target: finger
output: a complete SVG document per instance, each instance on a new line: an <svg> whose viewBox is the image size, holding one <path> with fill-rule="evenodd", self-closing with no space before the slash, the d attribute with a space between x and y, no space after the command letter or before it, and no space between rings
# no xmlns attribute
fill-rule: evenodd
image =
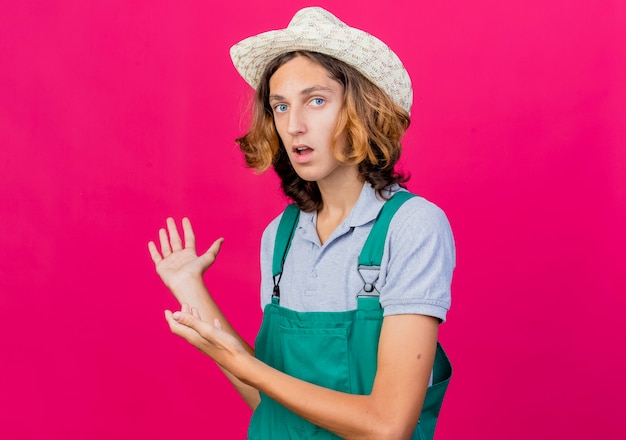
<svg viewBox="0 0 626 440"><path fill-rule="evenodd" d="M190 308L188 304L186 303L182 303L181 308L181 312L186 313L190 313Z"/></svg>
<svg viewBox="0 0 626 440"><path fill-rule="evenodd" d="M205 262L207 267L211 265L215 260L221 248L224 238L218 238L210 247L201 257Z"/></svg>
<svg viewBox="0 0 626 440"><path fill-rule="evenodd" d="M215 338L215 327L211 325L200 320L189 313L185 313L181 311L182 312L174 312L171 317L179 324L188 328L192 329L201 337L205 339L210 342L214 342Z"/></svg>
<svg viewBox="0 0 626 440"><path fill-rule="evenodd" d="M169 239L171 246L171 250L174 252L182 249L182 242L175 223L174 219L170 217L166 221L169 235Z"/></svg>
<svg viewBox="0 0 626 440"><path fill-rule="evenodd" d="M219 329L219 330L223 330L223 328L220 321L216 318L215 320L214 318L214 323L215 327Z"/></svg>
<svg viewBox="0 0 626 440"><path fill-rule="evenodd" d="M195 241L195 236L190 220L185 216L182 221L183 232L184 234L185 248L195 249L196 244Z"/></svg>
<svg viewBox="0 0 626 440"><path fill-rule="evenodd" d="M167 233L165 229L161 228L160 230L159 228L159 237L161 248L161 252L164 259L172 253Z"/></svg>
<svg viewBox="0 0 626 440"><path fill-rule="evenodd" d="M162 257L158 251L156 244L152 241L151 240L148 244L148 249L153 262L156 264L160 262L162 259Z"/></svg>
<svg viewBox="0 0 626 440"><path fill-rule="evenodd" d="M171 332L176 335L195 345L201 341L202 337L193 329L185 325L180 323L174 318L174 315L171 311L167 310L165 312L165 317L168 324ZM180 313L179 311L174 313Z"/></svg>

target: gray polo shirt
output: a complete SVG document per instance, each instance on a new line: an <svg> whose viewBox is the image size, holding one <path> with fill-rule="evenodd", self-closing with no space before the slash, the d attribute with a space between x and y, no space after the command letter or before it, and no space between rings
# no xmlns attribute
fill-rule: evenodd
<svg viewBox="0 0 626 440"><path fill-rule="evenodd" d="M444 322L450 305L450 287L455 261L455 247L449 223L443 211L435 205L421 197L414 197L404 203L392 219L386 241L378 279L376 283L385 316L400 314L422 314L436 317ZM357 269L358 257L376 217L384 202L370 185L366 183L354 208L322 246L316 230L316 212L308 213L301 212L298 225L286 260L280 285L281 296L280 301L281 306L298 311L343 311L356 309L356 296L364 285ZM261 303L263 307L270 302L273 290L272 261L274 242L281 215L268 225L263 234L261 246ZM396 187L393 191L402 190Z"/></svg>

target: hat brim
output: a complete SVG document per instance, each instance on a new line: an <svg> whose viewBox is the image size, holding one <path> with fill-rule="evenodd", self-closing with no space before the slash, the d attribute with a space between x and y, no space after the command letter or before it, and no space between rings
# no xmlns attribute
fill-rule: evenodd
<svg viewBox="0 0 626 440"><path fill-rule="evenodd" d="M285 53L302 50L322 53L338 59L352 66L385 92L401 107L409 114L412 102L412 90L409 76L399 58L385 43L368 33L346 25L327 12L322 10L335 19L335 23L322 20L313 20L283 29L269 31L247 38L231 47L230 53L233 63L240 74L253 88L257 88L268 65L273 59Z"/></svg>

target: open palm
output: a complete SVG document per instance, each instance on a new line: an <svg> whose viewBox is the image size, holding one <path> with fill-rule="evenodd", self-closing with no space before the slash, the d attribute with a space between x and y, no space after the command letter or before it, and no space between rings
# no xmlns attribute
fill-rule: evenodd
<svg viewBox="0 0 626 440"><path fill-rule="evenodd" d="M184 243L179 234L173 218L168 218L166 222L167 230L162 227L159 231L160 252L153 240L148 243L148 248L158 274L166 286L172 291L179 301L184 299L177 296L187 282L197 282L205 271L214 263L221 246L223 239L217 239L205 253L198 255L196 250L195 237L189 218L183 218L182 223Z"/></svg>

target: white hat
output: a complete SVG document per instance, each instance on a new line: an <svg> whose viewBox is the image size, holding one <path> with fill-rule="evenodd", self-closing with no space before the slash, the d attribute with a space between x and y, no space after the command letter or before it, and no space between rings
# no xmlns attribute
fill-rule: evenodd
<svg viewBox="0 0 626 440"><path fill-rule="evenodd" d="M364 31L348 26L326 10L318 7L310 7L299 10L294 16L286 29L269 31L243 40L233 46L229 51L235 67L248 84L256 89L267 66L274 58L285 53L300 50L304 50L326 54L338 59L352 66L388 94L396 104L409 113L412 103L412 91L410 78L400 59L385 43Z"/></svg>

